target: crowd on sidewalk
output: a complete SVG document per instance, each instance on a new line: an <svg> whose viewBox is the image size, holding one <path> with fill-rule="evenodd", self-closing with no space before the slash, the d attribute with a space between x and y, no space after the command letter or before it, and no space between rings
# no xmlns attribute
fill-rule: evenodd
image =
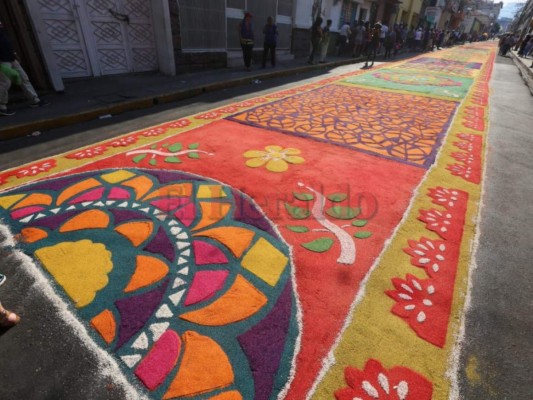
<svg viewBox="0 0 533 400"><path fill-rule="evenodd" d="M514 48L520 58L528 58L530 55L533 58L533 34L527 34L522 38L517 34L509 33L501 36L498 44L499 48L499 56L506 56L510 50ZM533 59L532 63L528 68L533 68Z"/></svg>
<svg viewBox="0 0 533 400"><path fill-rule="evenodd" d="M452 30L441 30L432 28L410 27L403 24L396 24L390 28L386 25L379 22L373 25L369 22L358 21L351 24L345 22L340 28L335 45L335 55L340 56L350 55L356 59L366 54L367 58L366 65L371 66L376 55L383 53L383 59L393 59L401 52L428 52L462 43L489 39L488 36L469 35ZM328 52L328 48L330 44L331 20L327 21L323 28L322 23L322 18L318 16L311 29L311 48L309 57L307 61L310 65L319 62L325 62L325 56Z"/></svg>

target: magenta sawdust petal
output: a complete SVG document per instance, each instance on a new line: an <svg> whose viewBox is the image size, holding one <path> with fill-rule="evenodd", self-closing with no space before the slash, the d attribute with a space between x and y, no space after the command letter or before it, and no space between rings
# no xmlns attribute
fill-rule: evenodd
<svg viewBox="0 0 533 400"><path fill-rule="evenodd" d="M119 338L117 343L116 350L120 348L138 332L143 328L161 302L169 282L168 278L164 283L155 289L146 293L122 299L116 301L115 304L120 314Z"/></svg>
<svg viewBox="0 0 533 400"><path fill-rule="evenodd" d="M175 262L174 261L176 257L175 246L170 240L165 231L161 226L156 235L144 249L144 250L154 254L159 254L161 255L171 262Z"/></svg>
<svg viewBox="0 0 533 400"><path fill-rule="evenodd" d="M195 257L195 262L197 265L216 264L227 264L228 260L225 254L217 247L209 243L201 241L193 241L193 249Z"/></svg>
<svg viewBox="0 0 533 400"><path fill-rule="evenodd" d="M100 187L89 191L69 201L68 204L76 204L84 202L100 200L101 199L105 189L104 187Z"/></svg>
<svg viewBox="0 0 533 400"><path fill-rule="evenodd" d="M270 399L276 377L282 357L288 333L291 316L292 302L292 285L289 281L286 285L275 306L265 318L257 325L242 335L238 336L238 340L244 352L248 358L250 367L254 378L255 385L255 393L254 400L266 400Z"/></svg>
<svg viewBox="0 0 533 400"><path fill-rule="evenodd" d="M185 301L185 306L193 305L211 298L220 290L224 287L224 284L229 274L229 271L223 270L218 270L216 271L198 271L194 276Z"/></svg>

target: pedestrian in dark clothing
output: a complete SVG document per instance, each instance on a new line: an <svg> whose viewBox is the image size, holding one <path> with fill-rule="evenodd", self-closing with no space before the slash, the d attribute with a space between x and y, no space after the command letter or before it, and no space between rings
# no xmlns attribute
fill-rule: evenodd
<svg viewBox="0 0 533 400"><path fill-rule="evenodd" d="M394 48L396 44L396 32L393 30L386 34L383 45L384 45L385 50L384 59L387 59L392 57L392 51Z"/></svg>
<svg viewBox="0 0 533 400"><path fill-rule="evenodd" d="M263 29L264 39L264 46L262 64L262 68L266 68L266 62L269 51L271 55L271 64L274 68L276 64L276 49L278 37L278 32L276 24L273 23L273 18L269 16L267 19L267 22Z"/></svg>
<svg viewBox="0 0 533 400"><path fill-rule="evenodd" d="M48 105L49 103L41 100L36 92L27 75L18 60L12 43L3 24L0 21L0 116L8 116L16 114L7 108L9 92L12 83L20 85L26 98L30 101L30 107L34 108Z"/></svg>
<svg viewBox="0 0 533 400"><path fill-rule="evenodd" d="M243 20L239 23L238 30L240 42L243 53L243 58L246 70L251 72L251 62L253 50L254 43L254 39L252 19L252 14L248 12L244 16Z"/></svg>
<svg viewBox="0 0 533 400"><path fill-rule="evenodd" d="M363 67L364 68L370 68L373 66L377 51L380 45L380 41L381 25L376 23L373 28L367 31L367 58ZM371 64L368 63L371 62Z"/></svg>
<svg viewBox="0 0 533 400"><path fill-rule="evenodd" d="M311 29L311 51L308 60L308 64L316 64L315 60L319 58L320 54L320 45L323 35L323 33L321 25L323 21L322 17L317 17Z"/></svg>

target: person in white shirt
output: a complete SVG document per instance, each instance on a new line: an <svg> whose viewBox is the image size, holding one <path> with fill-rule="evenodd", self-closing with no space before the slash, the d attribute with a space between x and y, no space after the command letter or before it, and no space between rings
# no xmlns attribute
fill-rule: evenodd
<svg viewBox="0 0 533 400"><path fill-rule="evenodd" d="M388 26L383 24L382 26L381 24L380 42L379 48L378 50L378 54L382 52L381 51L383 48L385 39L388 33L389 28L388 27Z"/></svg>
<svg viewBox="0 0 533 400"><path fill-rule="evenodd" d="M346 48L349 41L349 37L351 36L351 31L350 26L348 22L344 22L344 23L340 29L338 38L337 43L338 50L337 51L337 56L341 56Z"/></svg>

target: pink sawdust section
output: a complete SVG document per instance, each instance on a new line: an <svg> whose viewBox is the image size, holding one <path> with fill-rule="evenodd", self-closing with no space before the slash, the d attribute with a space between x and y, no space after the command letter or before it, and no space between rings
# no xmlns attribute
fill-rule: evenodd
<svg viewBox="0 0 533 400"><path fill-rule="evenodd" d="M181 135L165 139L165 143L183 143L183 148L192 143L199 143L199 149L215 154L211 156L200 154L200 159L184 159L180 165L160 162L155 167L143 162L136 164L131 161L133 157L122 154L86 166L74 172L105 168L136 167L151 169L174 169L190 172L218 180L251 196L266 214L277 226L286 241L293 246L295 276L303 314L303 329L301 350L298 355L296 374L288 395L289 399L303 399L320 371L322 361L331 348L349 313L349 309L359 289L361 281L382 250L385 240L389 238L405 212L414 189L423 176L425 170L341 147L221 120ZM320 192L328 194L341 192L348 193L351 207L362 206L362 215L370 220L364 229L373 233L369 239L354 239L357 249L357 258L353 265L338 264L337 260L341 248L337 240L328 252L314 253L300 245L324 236L324 232L312 232L311 229L322 227L313 219L295 220L287 212L284 206L285 201L295 205L293 192L302 192L299 182ZM306 162L299 164L291 164L285 173L270 172L264 166L256 168L246 167L243 153L250 150L261 150L270 145L299 149ZM304 234L290 231L286 225L306 225L311 231ZM339 226L350 222L334 220Z"/></svg>

